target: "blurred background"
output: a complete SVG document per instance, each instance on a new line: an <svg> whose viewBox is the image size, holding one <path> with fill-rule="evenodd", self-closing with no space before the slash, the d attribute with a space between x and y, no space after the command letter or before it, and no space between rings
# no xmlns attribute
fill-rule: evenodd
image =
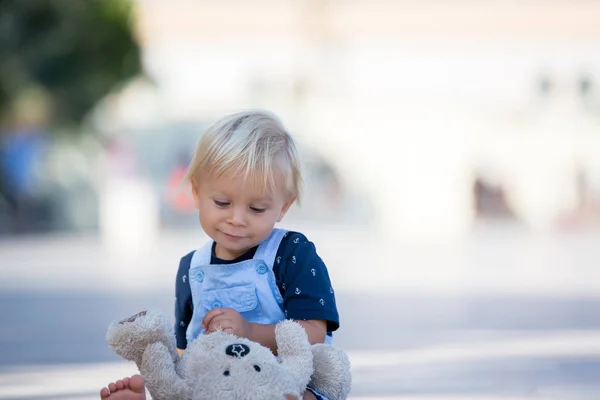
<svg viewBox="0 0 600 400"><path fill-rule="evenodd" d="M353 399L597 399L600 395L600 22L599 1L333 0L186 1L182 0L1 0L0 5L0 399L92 399L104 384L136 371L110 352L103 337L110 322L150 307L172 313L175 273L180 258L206 241L182 178L194 147L206 127L228 112L249 108L266 108L279 115L297 140L305 163L305 198L281 226L306 233L326 262L336 290L342 325L335 342L349 351L354 371Z"/></svg>

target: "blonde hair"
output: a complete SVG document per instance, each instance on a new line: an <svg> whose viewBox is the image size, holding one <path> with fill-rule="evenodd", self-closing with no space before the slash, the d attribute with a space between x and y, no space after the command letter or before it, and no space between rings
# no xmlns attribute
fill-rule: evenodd
<svg viewBox="0 0 600 400"><path fill-rule="evenodd" d="M262 178L262 183L266 188L268 184L273 190L274 182L273 172L278 169L286 174L286 184L287 194L295 197L296 201L300 201L302 179L300 159L294 141L281 122L274 114L266 111L244 111L225 116L209 127L198 143L185 177L186 181L193 185L198 185L202 177L220 176L226 173L231 173L237 175L243 174L245 180L250 176Z"/></svg>

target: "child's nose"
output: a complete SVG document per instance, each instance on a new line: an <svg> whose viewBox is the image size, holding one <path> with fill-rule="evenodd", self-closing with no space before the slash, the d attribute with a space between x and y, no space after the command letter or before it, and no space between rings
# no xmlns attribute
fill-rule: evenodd
<svg viewBox="0 0 600 400"><path fill-rule="evenodd" d="M245 210L239 207L233 207L231 208L230 219L230 223L237 226L246 224L245 223Z"/></svg>

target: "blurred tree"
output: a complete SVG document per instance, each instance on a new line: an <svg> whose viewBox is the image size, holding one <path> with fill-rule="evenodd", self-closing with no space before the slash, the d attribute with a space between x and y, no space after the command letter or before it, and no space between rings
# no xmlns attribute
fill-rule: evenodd
<svg viewBox="0 0 600 400"><path fill-rule="evenodd" d="M131 26L132 4L125 0L0 0L0 117L10 117L10 110L22 95L33 88L45 92L50 103L53 123L58 125L78 123L93 106L117 84L140 73L140 55Z"/></svg>

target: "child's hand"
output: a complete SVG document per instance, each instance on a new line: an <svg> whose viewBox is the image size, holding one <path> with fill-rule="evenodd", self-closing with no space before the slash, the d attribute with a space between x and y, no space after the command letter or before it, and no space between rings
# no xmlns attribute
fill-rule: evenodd
<svg viewBox="0 0 600 400"><path fill-rule="evenodd" d="M233 334L239 337L248 338L250 334L251 325L242 317L240 313L230 308L215 308L208 312L203 319L202 326L205 330L205 334L207 334L219 330Z"/></svg>

